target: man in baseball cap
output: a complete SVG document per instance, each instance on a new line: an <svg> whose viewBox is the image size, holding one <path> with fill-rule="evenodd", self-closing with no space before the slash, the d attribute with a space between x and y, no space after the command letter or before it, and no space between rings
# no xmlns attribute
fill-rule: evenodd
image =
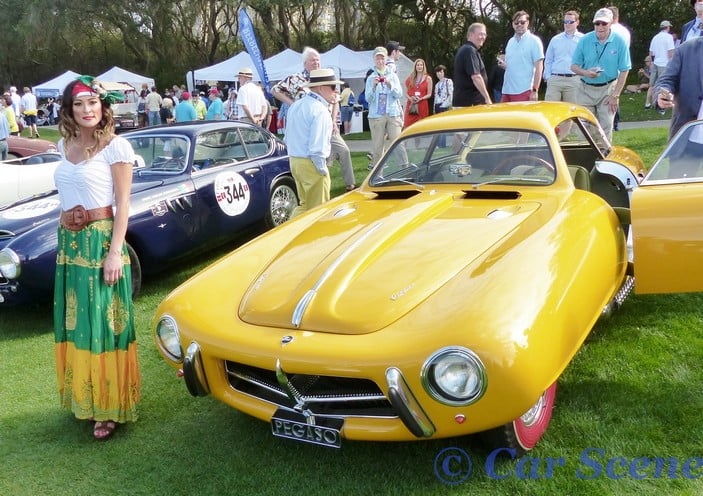
<svg viewBox="0 0 703 496"><path fill-rule="evenodd" d="M193 121L197 119L197 114L195 108L191 102L191 96L188 91L184 91L181 95L181 100L175 107L174 112L175 122L182 122Z"/></svg>
<svg viewBox="0 0 703 496"><path fill-rule="evenodd" d="M660 31L651 40L649 47L649 55L652 61L650 68L649 87L646 98L645 108L651 108L653 96L653 91L660 77L665 73L669 60L673 58L675 46L673 37L670 32L672 24L667 20L660 22ZM655 107L657 107L658 112L663 115L665 113L664 109L658 108L655 102Z"/></svg>
<svg viewBox="0 0 703 496"><path fill-rule="evenodd" d="M387 56L386 65L391 71L397 73L397 62L400 58L401 52L405 50L405 46L400 45L400 43L392 40L387 42L386 45Z"/></svg>

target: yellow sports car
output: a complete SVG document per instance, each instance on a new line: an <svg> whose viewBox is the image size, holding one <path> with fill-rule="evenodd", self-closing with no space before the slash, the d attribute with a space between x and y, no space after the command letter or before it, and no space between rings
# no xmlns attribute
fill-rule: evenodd
<svg viewBox="0 0 703 496"><path fill-rule="evenodd" d="M343 440L399 441L482 434L491 446L508 448L518 455L533 447L549 425L558 379L600 317L621 303L634 285L633 256L643 250L644 291L693 290L703 279L701 271L701 178L645 180L642 161L632 151L610 145L591 113L578 105L545 102L483 106L452 111L424 119L402 133L359 189L338 197L244 245L177 288L159 306L154 321L155 342L168 363L182 371L188 390L195 396L210 394L232 407L270 423L273 435L337 448Z"/></svg>

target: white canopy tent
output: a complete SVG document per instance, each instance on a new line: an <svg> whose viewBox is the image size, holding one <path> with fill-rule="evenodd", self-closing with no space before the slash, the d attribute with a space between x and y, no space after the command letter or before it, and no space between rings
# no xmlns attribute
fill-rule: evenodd
<svg viewBox="0 0 703 496"><path fill-rule="evenodd" d="M198 81L236 81L239 70L245 67L251 68L254 73L253 81L261 81L260 77L251 58L247 52L241 52L234 56L211 66L188 72L186 76L187 84L191 92ZM302 70L301 54L291 49L287 49L263 61L270 81L277 81L286 77L292 73Z"/></svg>
<svg viewBox="0 0 703 496"><path fill-rule="evenodd" d="M270 81L278 81L294 73L301 71L303 67L302 58L302 54L291 49L288 48L283 51L264 60L264 62L267 72Z"/></svg>
<svg viewBox="0 0 703 496"><path fill-rule="evenodd" d="M248 53L243 51L232 57L214 65L188 72L187 81L188 88L192 91L197 81L236 81L239 70L245 67L251 68L254 72L254 80L259 80L258 75L254 69L254 65L252 60Z"/></svg>
<svg viewBox="0 0 703 496"><path fill-rule="evenodd" d="M61 94L66 86L81 75L73 71L69 70L64 73L46 82L36 85L32 89L33 93L39 98L47 98L49 97L58 98Z"/></svg>
<svg viewBox="0 0 703 496"><path fill-rule="evenodd" d="M357 97L363 89L366 72L373 66L373 50L355 51L340 44L328 51L321 54L321 67L334 69L338 76L349 84ZM228 59L208 67L190 71L186 75L186 80L190 92L198 81L235 81L238 71L244 67L250 67L254 72L254 80L260 82L260 78L248 53L243 51ZM287 49L264 60L270 82L278 81L291 74L301 72L303 67L301 54L291 49ZM412 70L414 64L408 57L403 54L397 64L398 75L402 86Z"/></svg>
<svg viewBox="0 0 703 496"><path fill-rule="evenodd" d="M155 85L155 80L152 78L134 73L116 66L97 76L96 79L100 81L126 83L133 87L136 91L140 90L142 84L146 83L150 88Z"/></svg>

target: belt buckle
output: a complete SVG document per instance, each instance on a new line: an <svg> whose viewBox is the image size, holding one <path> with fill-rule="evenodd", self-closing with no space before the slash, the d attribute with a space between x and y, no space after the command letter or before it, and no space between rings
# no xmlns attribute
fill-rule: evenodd
<svg viewBox="0 0 703 496"><path fill-rule="evenodd" d="M66 224L66 228L73 231L79 231L87 224L88 220L88 215L86 209L82 205L78 205L65 212L69 215L67 215Z"/></svg>

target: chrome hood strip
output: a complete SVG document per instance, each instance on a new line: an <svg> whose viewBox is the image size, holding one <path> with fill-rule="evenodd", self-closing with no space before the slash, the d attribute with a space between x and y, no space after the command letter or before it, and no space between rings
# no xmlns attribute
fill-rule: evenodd
<svg viewBox="0 0 703 496"><path fill-rule="evenodd" d="M310 290L308 290L295 307L292 318L292 323L295 328L299 328L301 322L304 315L305 311L314 297L317 291L321 286L334 272L339 266L351 253L383 224L382 222L376 222L363 234L358 238L333 262L330 265L316 282Z"/></svg>

